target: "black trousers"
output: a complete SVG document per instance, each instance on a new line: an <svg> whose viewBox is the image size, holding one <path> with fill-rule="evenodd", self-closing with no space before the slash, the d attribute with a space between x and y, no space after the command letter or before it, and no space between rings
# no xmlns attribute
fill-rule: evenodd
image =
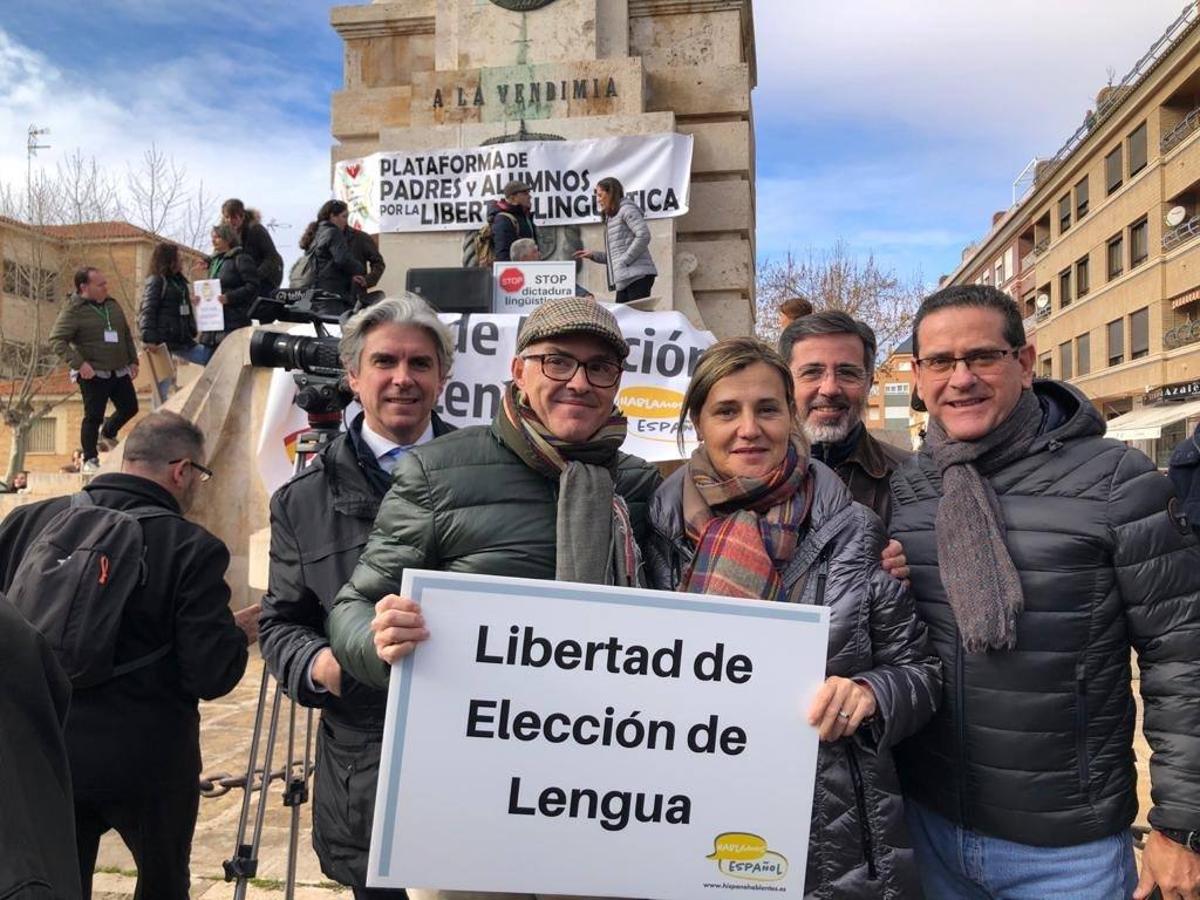
<svg viewBox="0 0 1200 900"><path fill-rule="evenodd" d="M75 795L76 840L84 900L91 897L93 874L101 836L112 828L116 830L132 854L138 871L134 900L188 900L190 891L189 860L199 801L196 779L192 777L172 783L147 784L134 791L117 787L110 790L77 791Z"/></svg>
<svg viewBox="0 0 1200 900"><path fill-rule="evenodd" d="M356 887L351 889L355 900L406 900L408 893L403 889L360 888Z"/></svg>
<svg viewBox="0 0 1200 900"><path fill-rule="evenodd" d="M84 410L80 437L84 460L96 459L98 455L98 436L102 433L106 439L115 439L119 431L138 411L138 403L135 389L131 378L127 375L119 377L80 379L79 384L82 395ZM106 408L111 399L115 411L105 419Z"/></svg>
<svg viewBox="0 0 1200 900"><path fill-rule="evenodd" d="M617 303L624 303L649 297L653 285L656 279L656 275L646 275L635 280L623 288L616 291L615 299Z"/></svg>

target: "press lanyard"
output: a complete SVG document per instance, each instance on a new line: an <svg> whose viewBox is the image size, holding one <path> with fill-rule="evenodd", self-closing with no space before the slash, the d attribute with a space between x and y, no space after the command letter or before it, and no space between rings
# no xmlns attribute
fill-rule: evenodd
<svg viewBox="0 0 1200 900"><path fill-rule="evenodd" d="M102 305L98 306L95 304L89 303L89 305L97 315L104 319L105 323L105 331L112 331L110 312L106 303Z"/></svg>

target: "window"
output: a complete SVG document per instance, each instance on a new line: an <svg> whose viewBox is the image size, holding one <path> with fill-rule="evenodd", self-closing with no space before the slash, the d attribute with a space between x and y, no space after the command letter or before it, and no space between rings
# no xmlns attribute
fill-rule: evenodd
<svg viewBox="0 0 1200 900"><path fill-rule="evenodd" d="M1108 347L1108 366L1114 366L1120 364L1124 361L1124 337L1123 320L1119 319L1108 323L1107 327Z"/></svg>
<svg viewBox="0 0 1200 900"><path fill-rule="evenodd" d="M1073 377L1072 356L1072 342L1068 341L1059 345L1060 378L1067 381Z"/></svg>
<svg viewBox="0 0 1200 900"><path fill-rule="evenodd" d="M1089 195L1088 178L1085 176L1081 181L1077 183L1074 189L1076 213L1076 221L1081 219L1088 213L1089 199Z"/></svg>
<svg viewBox="0 0 1200 900"><path fill-rule="evenodd" d="M1085 333L1076 338L1076 344L1077 376L1083 376L1089 374L1090 370L1090 333Z"/></svg>
<svg viewBox="0 0 1200 900"><path fill-rule="evenodd" d="M1144 218L1130 226L1129 232L1130 242L1130 268L1135 267L1145 261L1148 255L1148 219Z"/></svg>
<svg viewBox="0 0 1200 900"><path fill-rule="evenodd" d="M1090 289L1089 278L1089 257L1085 256L1076 262L1075 267L1075 279L1076 297L1081 298L1087 294Z"/></svg>
<svg viewBox="0 0 1200 900"><path fill-rule="evenodd" d="M1143 308L1129 315L1130 329L1130 359L1141 359L1149 354L1149 308Z"/></svg>
<svg viewBox="0 0 1200 900"><path fill-rule="evenodd" d="M1147 166L1147 127L1145 121L1136 129L1128 137L1129 154L1129 174L1131 178Z"/></svg>
<svg viewBox="0 0 1200 900"><path fill-rule="evenodd" d="M885 393L894 395L901 394L906 394L910 393L910 385L907 383L888 383L885 387Z"/></svg>
<svg viewBox="0 0 1200 900"><path fill-rule="evenodd" d="M1052 354L1046 353L1041 356L1039 360L1039 373L1041 377L1052 378Z"/></svg>
<svg viewBox="0 0 1200 900"><path fill-rule="evenodd" d="M1059 226L1060 234L1064 233L1071 227L1071 195L1069 193L1060 198L1058 205Z"/></svg>
<svg viewBox="0 0 1200 900"><path fill-rule="evenodd" d="M56 432L57 420L51 417L42 417L32 421L27 438L27 452L33 454L52 454L56 452Z"/></svg>
<svg viewBox="0 0 1200 900"><path fill-rule="evenodd" d="M1069 268L1059 273L1059 289L1060 309L1069 306L1072 300L1071 293L1071 270Z"/></svg>
<svg viewBox="0 0 1200 900"><path fill-rule="evenodd" d="M1122 149L1119 145L1105 159L1105 176L1107 193L1111 194L1122 185Z"/></svg>
<svg viewBox="0 0 1200 900"><path fill-rule="evenodd" d="M994 264L994 282L997 287L1001 285L1007 280L1004 265L1003 258L998 258Z"/></svg>
<svg viewBox="0 0 1200 900"><path fill-rule="evenodd" d="M3 292L15 296L46 301L54 301L57 289L57 273L40 267L16 262L6 258L3 262L3 273L2 286Z"/></svg>
<svg viewBox="0 0 1200 900"><path fill-rule="evenodd" d="M1111 280L1121 275L1123 270L1123 239L1122 235L1117 235L1109 240L1107 244L1107 264L1108 278Z"/></svg>

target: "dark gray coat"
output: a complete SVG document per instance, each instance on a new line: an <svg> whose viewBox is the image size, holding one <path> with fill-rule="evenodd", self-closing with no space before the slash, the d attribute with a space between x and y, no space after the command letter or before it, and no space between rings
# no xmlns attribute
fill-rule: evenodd
<svg viewBox="0 0 1200 900"><path fill-rule="evenodd" d="M1136 713L1131 687L1131 647L1137 651L1145 710L1144 730L1152 749L1152 826L1200 830L1200 551L1188 529L1168 513L1172 487L1143 453L1102 437L1106 425L1090 401L1069 384L1039 380L1034 387L1046 413L1043 430L1025 458L990 476L1007 530L1006 543L1021 580L1025 607L1017 621L1016 650L966 654L939 576L935 524L942 478L927 451L911 459L893 474L892 535L905 546L917 608L944 666L944 694L939 713L922 731L896 749L905 794L946 818L988 835L1038 846L1070 846L1099 839L1129 827L1138 809L1132 744Z"/></svg>
<svg viewBox="0 0 1200 900"><path fill-rule="evenodd" d="M335 437L302 472L276 491L271 500L271 537L269 582L260 617L260 642L265 663L289 696L304 706L322 708L314 794L313 841L324 874L346 885L364 886L384 717L385 693L360 683L351 674L343 673L341 696L311 689L308 674L314 657L329 644L324 624L337 592L352 573L368 537L387 486L387 476L378 467L370 450L360 443L362 414L351 429ZM433 428L435 438L455 429L434 415Z"/></svg>
<svg viewBox="0 0 1200 900"><path fill-rule="evenodd" d="M891 747L921 727L935 711L940 693L940 664L929 649L926 634L903 585L883 572L879 559L885 540L881 522L870 510L852 501L846 487L834 473L820 463L809 462L810 477L815 479L813 506L807 531L784 575L789 602L814 603L830 607L830 638L826 674L863 680L873 689L879 709L874 723L849 739L820 745L805 887L807 898L919 898L920 892L910 841L904 825L902 803ZM652 587L676 591L694 555L694 545L685 537L682 516L683 466L664 482L652 501L650 512L651 535L646 546L647 573ZM823 597L818 588L821 571L827 574Z"/></svg>

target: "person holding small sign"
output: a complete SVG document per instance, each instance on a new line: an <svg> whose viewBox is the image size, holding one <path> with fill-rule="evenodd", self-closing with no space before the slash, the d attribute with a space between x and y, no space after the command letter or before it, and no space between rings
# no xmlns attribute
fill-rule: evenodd
<svg viewBox="0 0 1200 900"><path fill-rule="evenodd" d="M653 465L619 451L628 425L615 403L628 346L612 313L595 301L570 297L543 303L525 322L518 336L511 381L492 425L469 427L416 447L398 461L368 541L348 584L341 589L326 625L332 650L341 668L360 683L386 688L392 665L429 636L418 605L395 594L406 567L598 584L637 585L642 566L638 542L646 537L647 506L661 478ZM456 892L408 890L412 900L445 900L462 896ZM471 892L469 900L520 900L522 895Z"/></svg>
<svg viewBox="0 0 1200 900"><path fill-rule="evenodd" d="M227 223L221 223L214 226L211 233L214 254L209 263L208 278L219 280L221 292L217 299L222 306L224 315L224 328L220 330L210 330L199 332L199 343L214 350L230 332L251 325L249 311L259 292L258 270L253 258L240 246L240 238L233 226Z"/></svg>
<svg viewBox="0 0 1200 900"><path fill-rule="evenodd" d="M883 570L879 557L886 540L880 519L853 499L837 475L809 458L788 366L775 350L752 338L735 338L717 343L701 356L683 401L678 433L690 420L701 442L688 461L662 484L652 502L646 566L652 586L665 590L827 606L830 610L830 638L825 681L805 715L821 736L804 895L844 898L920 897L920 890L910 842L905 831L900 787L890 748L920 728L935 712L941 692L941 667L904 585Z"/></svg>

